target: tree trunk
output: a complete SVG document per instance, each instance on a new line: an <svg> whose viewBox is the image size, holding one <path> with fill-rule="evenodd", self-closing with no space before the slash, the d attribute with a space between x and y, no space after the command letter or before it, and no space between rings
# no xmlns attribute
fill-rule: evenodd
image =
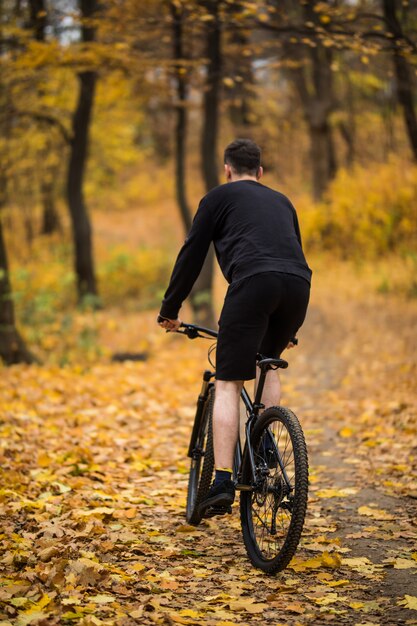
<svg viewBox="0 0 417 626"><path fill-rule="evenodd" d="M232 99L229 110L231 120L237 136L247 136L247 132L253 126L254 120L254 115L252 111L251 102L254 97L253 87L254 83L254 73L252 63L253 55L245 54L245 50L250 46L250 36L247 30L241 27L241 16L245 9L244 4L241 0L237 0L233 2L229 0L226 9L230 17L228 21L228 30L231 44L236 48L232 61L236 74L233 78L236 83L226 91ZM241 80L235 80L237 78Z"/></svg>
<svg viewBox="0 0 417 626"><path fill-rule="evenodd" d="M54 185L52 180L44 180L41 184L41 192L43 208L43 212L41 232L43 234L48 235L62 230L61 223L55 202Z"/></svg>
<svg viewBox="0 0 417 626"><path fill-rule="evenodd" d="M34 31L35 39L38 41L44 41L45 37L45 31L47 23L47 14L44 0L29 0L30 16L30 26Z"/></svg>
<svg viewBox="0 0 417 626"><path fill-rule="evenodd" d="M312 90L309 88L304 67L290 70L303 107L304 115L309 133L310 145L310 168L312 179L312 192L315 200L320 201L330 181L334 177L337 167L331 126L329 121L329 117L332 107L332 100L326 92L319 87ZM320 68L316 68L320 72Z"/></svg>
<svg viewBox="0 0 417 626"><path fill-rule="evenodd" d="M3 232L1 210L7 202L7 167L8 155L5 149L8 143L11 121L7 114L8 104L7 93L0 74L0 135L6 141L0 153L0 359L7 365L22 363L31 363L36 360L26 347L15 326L14 306L10 281L7 254ZM0 43L0 55L5 51L4 43ZM0 1L0 12L3 7Z"/></svg>
<svg viewBox="0 0 417 626"><path fill-rule="evenodd" d="M94 71L89 70L81 72L78 76L79 82L79 93L77 106L73 117L72 128L73 133L70 148L70 155L67 182L68 201L73 233L75 265L79 300L81 301L87 296L97 296L97 287L94 268L92 245L92 232L91 225L84 199L83 184L87 158L89 130L93 106L97 75ZM80 0L81 11L83 18L90 18L98 8L97 0ZM82 38L84 42L90 42L94 40L94 28L90 25L82 25Z"/></svg>
<svg viewBox="0 0 417 626"><path fill-rule="evenodd" d="M202 166L205 185L208 191L219 184L217 153L217 143L219 119L219 103L221 72L221 38L219 8L220 1L209 0L203 3L209 12L212 19L206 22L206 55L208 59L206 87L203 98L204 117L202 133L201 152Z"/></svg>
<svg viewBox="0 0 417 626"><path fill-rule="evenodd" d="M56 209L53 192L54 187L52 182L46 181L41 181L41 194L43 206L43 212L41 234L50 234L60 229L60 223L58 214ZM45 32L47 25L47 8L45 4L45 0L29 0L30 18L30 27L33 31L36 40L41 42L45 41ZM47 145L46 150L51 150L53 146Z"/></svg>
<svg viewBox="0 0 417 626"><path fill-rule="evenodd" d="M201 3L206 9L211 19L205 23L206 33L206 56L208 60L206 86L203 98L203 123L201 145L201 159L204 182L207 191L219 185L217 153L217 144L219 113L219 103L221 72L221 34L219 10L220 1L214 0L206 0ZM217 327L213 306L213 283L214 247L211 245L204 265L195 286L195 292L191 296L191 300L197 322L208 327Z"/></svg>
<svg viewBox="0 0 417 626"><path fill-rule="evenodd" d="M305 57L296 59L300 62L299 67L289 71L300 99L309 133L310 145L310 156L313 196L316 201L320 201L330 181L335 175L337 167L332 128L330 122L330 115L335 106L331 65L332 61L332 52L330 48L326 48L317 40L314 47L307 46L309 63ZM315 8L316 0L303 4L303 17L306 22L314 23L320 26L319 15ZM294 58L294 46L287 47L287 56Z"/></svg>
<svg viewBox="0 0 417 626"><path fill-rule="evenodd" d="M175 173L177 202L179 207L185 231L189 231L192 224L192 214L187 200L186 185L186 170L185 163L187 128L187 114L186 105L188 94L187 81L180 61L184 59L183 38L183 10L176 3L171 2L171 12L173 20L173 47L174 59L179 62L175 65L177 91L175 145ZM194 321L210 327L215 326L211 300L213 264L213 253L211 247L200 274L190 295L190 302L193 312Z"/></svg>
<svg viewBox="0 0 417 626"><path fill-rule="evenodd" d="M313 196L316 201L320 200L331 179L334 176L335 166L333 144L331 132L327 123L323 121L323 124L313 124L309 123L310 149L310 156L313 190Z"/></svg>
<svg viewBox="0 0 417 626"><path fill-rule="evenodd" d="M187 129L187 115L186 106L188 95L187 84L187 80L185 76L185 70L181 63L184 58L183 41L183 10L173 2L171 4L171 12L173 20L173 52L176 63L175 70L177 93L177 101L175 106L176 116L175 141L175 170L176 196L182 219L186 233L190 230L192 223L191 211L187 200L186 185L186 172L185 161Z"/></svg>
<svg viewBox="0 0 417 626"><path fill-rule="evenodd" d="M393 60L396 78L397 96L399 102L403 110L404 120L407 131L408 137L414 160L417 161L417 120L414 105L411 70L403 49L404 38L401 24L396 13L396 0L382 0L385 21L388 32L392 35L392 46Z"/></svg>
<svg viewBox="0 0 417 626"><path fill-rule="evenodd" d="M350 126L343 121L339 121L339 127L340 133L342 137L346 144L346 167L349 168L353 165L355 157L355 151L354 134L352 130L352 126Z"/></svg>
<svg viewBox="0 0 417 626"><path fill-rule="evenodd" d="M340 120L338 126L340 134L344 141L346 146L346 150L345 163L347 168L351 168L355 160L356 152L356 122L355 105L354 92L350 78L348 73L346 73L345 78L346 91L343 96L347 116L345 120Z"/></svg>
<svg viewBox="0 0 417 626"><path fill-rule="evenodd" d="M31 363L35 362L35 358L27 349L15 326L14 308L10 283L7 257L2 227L1 216L0 219L0 357L6 365L10 365L20 363Z"/></svg>

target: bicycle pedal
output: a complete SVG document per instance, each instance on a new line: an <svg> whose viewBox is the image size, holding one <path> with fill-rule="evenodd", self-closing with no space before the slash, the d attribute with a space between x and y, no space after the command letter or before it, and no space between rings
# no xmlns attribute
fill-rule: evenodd
<svg viewBox="0 0 417 626"><path fill-rule="evenodd" d="M208 508L204 514L204 518L210 518L215 516L219 516L232 513L232 508L229 504L229 506L214 506L208 507Z"/></svg>

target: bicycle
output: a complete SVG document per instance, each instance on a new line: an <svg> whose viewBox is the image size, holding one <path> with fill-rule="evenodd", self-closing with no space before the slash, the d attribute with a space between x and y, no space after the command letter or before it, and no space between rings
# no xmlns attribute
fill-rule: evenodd
<svg viewBox="0 0 417 626"><path fill-rule="evenodd" d="M307 505L308 491L308 457L303 431L296 415L287 408L276 406L267 409L260 414L264 406L261 401L267 371L271 369L288 368L288 363L282 359L264 358L258 354L257 364L260 369L259 383L253 402L246 389L242 387L241 398L246 410L245 440L243 451L240 436L236 447L233 470L236 490L240 492L240 515L243 538L248 557L254 566L271 575L284 569L295 554L302 532ZM198 398L196 412L188 452L191 462L187 495L186 518L189 524L198 525L203 519L199 511L199 505L208 492L213 477L214 463L212 421L215 371L206 370L203 375L202 388ZM217 332L200 326L183 323L177 332L191 338L217 339ZM209 363L214 367L210 357L215 345L208 350Z"/></svg>

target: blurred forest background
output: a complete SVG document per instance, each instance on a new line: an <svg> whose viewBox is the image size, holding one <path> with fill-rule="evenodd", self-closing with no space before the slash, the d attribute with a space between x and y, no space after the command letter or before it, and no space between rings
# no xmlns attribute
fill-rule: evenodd
<svg viewBox="0 0 417 626"><path fill-rule="evenodd" d="M415 105L417 64L417 2L394 0L260 0L256 2L233 0L1 0L0 81L0 357L5 365L35 359L62 365L80 357L92 360L110 355L122 331L128 333L127 314L148 310L154 316L166 286L177 250L190 224L200 196L222 181L222 150L235 137L250 137L262 146L266 183L289 195L298 210L307 255L317 279L335 271L342 283L358 284L384 298L391 294L402 299L417 298L417 122ZM214 322L223 287L210 257L190 299L194 319L210 325ZM147 350L149 346L132 334L125 347Z"/></svg>

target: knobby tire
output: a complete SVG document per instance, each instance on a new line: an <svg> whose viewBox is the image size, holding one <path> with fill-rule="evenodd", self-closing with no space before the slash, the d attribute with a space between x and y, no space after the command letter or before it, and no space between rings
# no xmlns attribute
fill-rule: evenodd
<svg viewBox="0 0 417 626"><path fill-rule="evenodd" d="M214 387L211 387L202 416L196 443L196 447L204 451L204 455L191 459L187 496L186 515L187 522L192 525L198 525L201 521L202 517L198 512L199 505L208 493L212 480L214 465L213 433L212 422L214 399Z"/></svg>
<svg viewBox="0 0 417 626"><path fill-rule="evenodd" d="M253 565L269 574L274 574L282 570L288 565L295 553L301 536L306 512L308 495L308 463L307 450L302 429L296 415L291 411L283 407L270 407L260 416L252 432L251 441L255 457L255 463L265 476L258 491L240 491L240 512L243 537L247 553ZM281 434L275 437L275 441L285 435L285 445L278 442L278 447L288 475L294 488L289 496L283 495L287 488L283 473L278 462L272 461L272 469L268 465L267 454L275 454L272 449L274 445L269 443L270 450L265 450L265 441L271 441L270 434L276 432ZM249 477L250 471L248 454L244 453L243 474ZM275 516L277 528L273 528L275 522L271 521ZM262 510L265 516L262 522ZM288 527L283 526L288 522Z"/></svg>

